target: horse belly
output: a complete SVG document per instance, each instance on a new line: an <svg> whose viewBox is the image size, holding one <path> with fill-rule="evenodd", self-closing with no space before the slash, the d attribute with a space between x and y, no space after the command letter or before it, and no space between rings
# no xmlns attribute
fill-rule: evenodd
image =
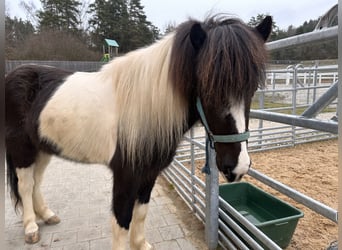
<svg viewBox="0 0 342 250"><path fill-rule="evenodd" d="M88 163L95 163L108 164L113 156L116 148L117 134L117 119L115 109L115 100L113 90L110 83L102 83L78 81L71 77L56 92L50 99L40 114L39 123L39 134L41 139L46 140L58 148L61 156L77 161Z"/></svg>

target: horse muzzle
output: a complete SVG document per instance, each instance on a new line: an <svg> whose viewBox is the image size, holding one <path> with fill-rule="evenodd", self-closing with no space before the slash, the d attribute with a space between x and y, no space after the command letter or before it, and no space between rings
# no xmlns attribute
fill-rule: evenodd
<svg viewBox="0 0 342 250"><path fill-rule="evenodd" d="M243 164L241 163L239 164L234 168L228 166L224 166L224 171L222 171L225 177L228 182L236 182L240 181L245 174L247 174L248 171L251 165L251 161L250 161Z"/></svg>

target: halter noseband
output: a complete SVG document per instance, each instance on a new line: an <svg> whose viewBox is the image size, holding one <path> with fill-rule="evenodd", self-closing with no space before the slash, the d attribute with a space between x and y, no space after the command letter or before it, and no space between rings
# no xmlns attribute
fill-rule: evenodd
<svg viewBox="0 0 342 250"><path fill-rule="evenodd" d="M212 144L216 142L223 143L231 143L247 141L250 135L249 131L248 131L241 133L229 135L214 135L209 128L203 109L201 102L199 97L197 97L196 104L197 109L201 118L203 124L208 134L208 137L211 143Z"/></svg>

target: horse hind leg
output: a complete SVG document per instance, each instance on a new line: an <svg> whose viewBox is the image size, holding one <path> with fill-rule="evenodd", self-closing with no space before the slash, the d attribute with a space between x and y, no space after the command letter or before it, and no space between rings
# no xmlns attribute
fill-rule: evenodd
<svg viewBox="0 0 342 250"><path fill-rule="evenodd" d="M16 168L17 178L18 176L18 191L20 196L23 209L23 213L22 217L24 226L25 236L25 242L31 244L38 242L40 238L39 235L39 228L36 222L36 216L33 205L33 200L32 198L34 186L34 163L28 167L24 168Z"/></svg>
<svg viewBox="0 0 342 250"><path fill-rule="evenodd" d="M34 169L34 173L33 178L34 176L33 199L33 204L34 210L36 213L46 224L51 225L58 224L60 221L59 217L52 211L50 210L45 201L41 192L41 191L40 187L43 179L43 175L46 168L49 162L50 162L51 156L47 154L40 152L36 160Z"/></svg>

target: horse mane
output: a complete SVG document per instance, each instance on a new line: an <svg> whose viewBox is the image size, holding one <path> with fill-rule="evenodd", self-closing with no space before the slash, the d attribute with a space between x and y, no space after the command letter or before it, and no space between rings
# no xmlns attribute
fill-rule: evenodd
<svg viewBox="0 0 342 250"><path fill-rule="evenodd" d="M150 163L154 155L160 157L167 156L172 148L178 144L183 135L186 124L187 115L186 104L183 97L175 92L169 76L170 55L172 44L173 36L169 35L149 47L144 48L131 52L124 56L115 59L103 67L101 71L103 75L112 77L115 88L116 101L118 105L118 144L123 154L124 160L131 164L136 165L143 163Z"/></svg>
<svg viewBox="0 0 342 250"><path fill-rule="evenodd" d="M239 102L244 98L251 98L259 86L264 87L265 65L267 58L267 53L262 39L253 28L246 25L239 19L221 14L208 17L203 23L195 20L191 20L180 25L176 32L170 65L170 74L176 87L183 92L191 91L191 88L196 88L197 95L201 97L202 102L213 106L225 104L229 106L229 102ZM191 43L189 34L192 26L197 23L200 24L207 35L203 45L197 54L195 49L191 47ZM194 81L198 83L194 87Z"/></svg>

